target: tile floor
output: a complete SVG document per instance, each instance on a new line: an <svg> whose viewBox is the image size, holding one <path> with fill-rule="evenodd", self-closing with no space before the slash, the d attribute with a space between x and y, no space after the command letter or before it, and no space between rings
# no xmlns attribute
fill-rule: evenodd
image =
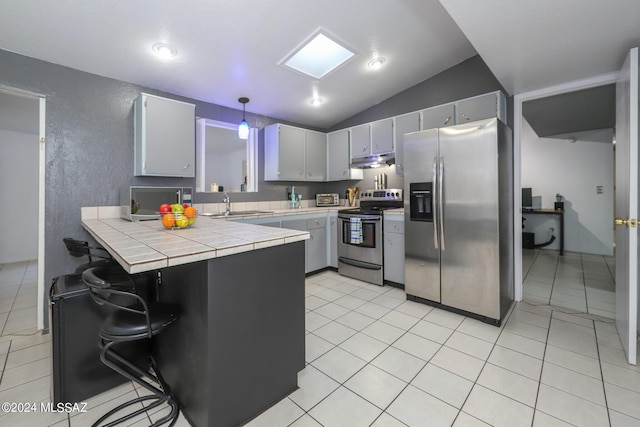
<svg viewBox="0 0 640 427"><path fill-rule="evenodd" d="M249 426L476 426L640 426L640 367L627 365L613 323L593 319L586 315L572 315L553 308L520 303L514 306L501 329L445 311L405 300L403 291L393 288L375 286L340 276L333 272L323 272L306 279L306 367L299 375L299 389L252 421ZM33 286L35 272L31 264L0 265L0 295L14 300L2 304L4 331L0 340L0 402L45 402L50 399L51 361L50 338L31 329L14 330L8 319L13 319L11 307L18 302L22 290ZM87 400L88 413L54 414L41 412L28 414L0 413L0 426L87 426L119 401L130 399L139 392L130 383ZM133 426L145 426L158 417L157 412L130 421ZM177 426L188 426L182 417Z"/></svg>
<svg viewBox="0 0 640 427"><path fill-rule="evenodd" d="M581 313L586 313L611 319L615 319L615 257L599 255L565 252L564 256L559 256L559 251L539 250L523 250L523 300L535 305L548 305L560 307Z"/></svg>

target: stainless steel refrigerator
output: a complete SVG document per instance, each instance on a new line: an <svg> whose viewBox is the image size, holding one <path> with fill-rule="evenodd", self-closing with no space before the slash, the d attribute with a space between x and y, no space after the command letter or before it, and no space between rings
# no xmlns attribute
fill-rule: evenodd
<svg viewBox="0 0 640 427"><path fill-rule="evenodd" d="M476 316L487 322L499 325L513 299L513 159L511 130L496 118L407 134L404 138L405 168L404 182L405 206L405 289L409 299L435 304Z"/></svg>

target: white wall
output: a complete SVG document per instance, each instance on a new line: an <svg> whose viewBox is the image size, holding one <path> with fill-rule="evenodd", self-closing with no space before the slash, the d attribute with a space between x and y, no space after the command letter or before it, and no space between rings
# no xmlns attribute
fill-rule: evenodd
<svg viewBox="0 0 640 427"><path fill-rule="evenodd" d="M0 129L0 196L3 201L3 210L0 222L0 264L37 259L38 227L38 135L15 132Z"/></svg>
<svg viewBox="0 0 640 427"><path fill-rule="evenodd" d="M523 118L521 156L522 162L522 187L531 187L533 197L542 196L542 208L553 208L557 192L565 197L565 251L569 251L608 255L613 255L613 187L614 181L613 144L598 142L577 141L573 143L568 140L548 138L539 138L527 122ZM559 249L559 227L554 217L543 215L527 215L525 231L535 232L537 244L547 241L549 227L555 227L557 240L546 249ZM604 194L597 194L596 186L604 186Z"/></svg>

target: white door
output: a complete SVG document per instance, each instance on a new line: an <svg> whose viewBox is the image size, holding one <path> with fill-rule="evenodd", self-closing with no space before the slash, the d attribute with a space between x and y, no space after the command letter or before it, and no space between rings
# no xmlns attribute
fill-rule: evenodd
<svg viewBox="0 0 640 427"><path fill-rule="evenodd" d="M616 204L615 208L616 222L615 232L616 246L616 324L629 364L636 364L636 343L638 296L637 288L638 272L637 224L638 212L638 93L638 48L633 48L629 53L620 72L616 86Z"/></svg>

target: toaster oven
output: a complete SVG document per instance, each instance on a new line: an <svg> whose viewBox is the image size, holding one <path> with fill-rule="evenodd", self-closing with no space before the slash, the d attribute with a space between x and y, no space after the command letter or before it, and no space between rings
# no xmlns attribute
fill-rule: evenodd
<svg viewBox="0 0 640 427"><path fill-rule="evenodd" d="M339 206L339 197L338 193L326 193L322 194L316 194L316 206L319 207L335 206Z"/></svg>

